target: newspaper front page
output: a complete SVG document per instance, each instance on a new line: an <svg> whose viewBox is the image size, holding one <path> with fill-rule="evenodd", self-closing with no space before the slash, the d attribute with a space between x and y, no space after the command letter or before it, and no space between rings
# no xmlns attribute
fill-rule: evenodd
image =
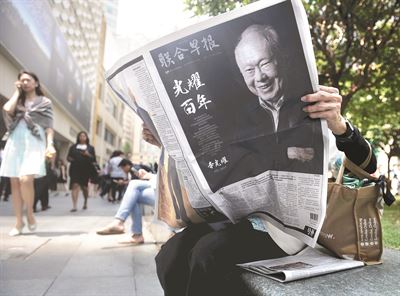
<svg viewBox="0 0 400 296"><path fill-rule="evenodd" d="M288 282L322 275L354 268L363 267L365 264L361 261L343 259L339 259L313 248L308 247L299 253L293 256L289 256L276 259L264 260L241 264L238 264L239 267L254 273L282 282Z"/></svg>
<svg viewBox="0 0 400 296"><path fill-rule="evenodd" d="M300 99L303 95L318 91L317 73L306 14L300 0L277 1L261 1L211 19L158 40L121 59L107 72L107 81L117 95L137 113L160 140L163 146L175 163L191 205L198 215L208 222L215 222L228 219L235 223L253 213L261 214L274 225L311 246L315 244L324 219L326 202L328 130L325 121L311 120L302 109L305 105Z"/></svg>

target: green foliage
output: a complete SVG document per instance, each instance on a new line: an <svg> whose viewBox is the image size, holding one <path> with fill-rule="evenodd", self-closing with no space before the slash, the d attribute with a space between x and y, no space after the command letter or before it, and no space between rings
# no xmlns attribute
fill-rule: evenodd
<svg viewBox="0 0 400 296"><path fill-rule="evenodd" d="M397 201L389 207L385 206L382 222L383 232L383 243L385 247L395 248L396 249L400 249L400 206L399 197L397 197Z"/></svg>
<svg viewBox="0 0 400 296"><path fill-rule="evenodd" d="M130 143L129 142L125 142L123 146L122 150L126 156L128 153L132 153L132 148Z"/></svg>
<svg viewBox="0 0 400 296"><path fill-rule="evenodd" d="M305 7L308 15L318 68L320 75L320 83L334 86L339 88L343 97L343 109L346 107L352 97L361 90L368 94L381 96L381 86L399 78L398 70L400 66L399 44L400 40L399 26L400 22L400 2L396 0L384 0L380 1L368 0L350 1L316 0L305 1ZM393 95L398 98L398 92Z"/></svg>
<svg viewBox="0 0 400 296"><path fill-rule="evenodd" d="M240 6L243 6L256 1L257 0L244 0L240 1L230 0L221 1L209 0L184 0L188 10L192 11L197 15L206 15L215 16L221 13L225 12L230 11Z"/></svg>
<svg viewBox="0 0 400 296"><path fill-rule="evenodd" d="M378 146L385 150L389 157L400 156L400 99L399 95L400 83L399 71L400 67L400 0L303 0L308 17L316 58L320 84L335 86L340 89L343 98L342 109L367 136ZM198 15L202 14L215 15L256 1L192 0L184 0L188 8Z"/></svg>

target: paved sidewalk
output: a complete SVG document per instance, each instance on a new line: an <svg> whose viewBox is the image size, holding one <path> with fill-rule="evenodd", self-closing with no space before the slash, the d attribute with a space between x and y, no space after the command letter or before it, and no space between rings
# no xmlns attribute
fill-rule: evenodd
<svg viewBox="0 0 400 296"><path fill-rule="evenodd" d="M154 296L163 295L161 287L157 279L155 270L154 257L158 250L159 246L147 229L149 222L145 223L144 235L145 239L145 244L138 246L121 243L128 235L97 236L95 232L98 228L104 226L110 222L118 207L98 197L89 199L88 210L79 210L75 213L70 213L71 201L69 196L60 193L56 196L51 195L50 200L51 209L36 214L38 225L37 233L30 233L25 226L25 234L17 237L9 237L8 233L14 224L14 220L11 201L7 202L0 202L0 296L7 296L43 296L92 296L105 295ZM84 198L80 197L80 207Z"/></svg>

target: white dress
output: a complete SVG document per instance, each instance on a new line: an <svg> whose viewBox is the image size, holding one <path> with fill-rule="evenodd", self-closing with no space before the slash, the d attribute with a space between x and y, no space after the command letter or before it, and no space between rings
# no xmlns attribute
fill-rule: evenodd
<svg viewBox="0 0 400 296"><path fill-rule="evenodd" d="M46 140L44 128L39 127L40 138L33 135L29 129L24 119L21 119L16 127L9 136L9 137L6 143L0 169L0 176L11 177L19 177L29 175L33 175L36 177L44 176L46 174L45 165L45 158ZM33 102L27 102L26 106L29 110Z"/></svg>

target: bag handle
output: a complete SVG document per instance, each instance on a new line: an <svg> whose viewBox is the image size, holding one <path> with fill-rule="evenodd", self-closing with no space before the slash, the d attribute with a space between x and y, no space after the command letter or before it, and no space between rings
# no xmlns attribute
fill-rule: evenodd
<svg viewBox="0 0 400 296"><path fill-rule="evenodd" d="M375 177L370 174L364 170L359 166L354 163L346 157L343 161L344 166L352 173L358 177L358 178L362 179L366 178L367 179L375 182L379 179Z"/></svg>
<svg viewBox="0 0 400 296"><path fill-rule="evenodd" d="M370 162L370 161L372 157L372 148L369 142L368 141L364 141L368 144L369 148L369 152L367 157L364 161L364 162L359 165L360 168L365 169Z"/></svg>
<svg viewBox="0 0 400 296"><path fill-rule="evenodd" d="M344 169L346 168L349 170L359 178L361 179L366 178L372 181L376 181L377 179L373 177L367 172L362 169L366 168L370 161L372 157L372 148L369 142L367 141L366 141L369 147L369 152L366 159L358 166L352 162L346 157L344 157L337 176L336 183L341 184L342 184L342 181L344 173Z"/></svg>
<svg viewBox="0 0 400 296"><path fill-rule="evenodd" d="M360 179L365 178L376 183L381 191L383 199L384 199L385 203L389 206L395 201L395 199L392 193L390 192L387 180L386 180L384 175L380 175L379 178L377 178L368 173L348 159L346 158L345 158L342 164L341 171L345 167ZM341 177L342 180L343 175L343 171Z"/></svg>

